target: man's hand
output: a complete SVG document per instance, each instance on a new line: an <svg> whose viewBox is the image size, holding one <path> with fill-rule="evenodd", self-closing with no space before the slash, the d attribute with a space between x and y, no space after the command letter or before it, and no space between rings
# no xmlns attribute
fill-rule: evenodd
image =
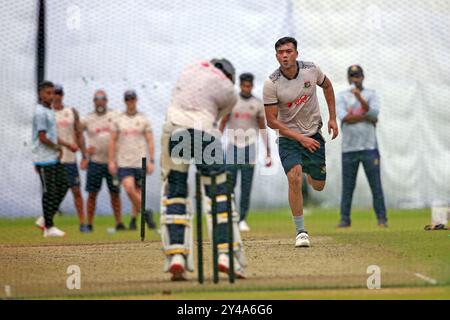
<svg viewBox="0 0 450 320"><path fill-rule="evenodd" d="M96 151L95 147L91 146L87 148L86 152L88 156L94 155Z"/></svg>
<svg viewBox="0 0 450 320"><path fill-rule="evenodd" d="M116 175L117 173L117 167L116 163L111 161L110 163L109 161L108 167L109 173L112 175Z"/></svg>
<svg viewBox="0 0 450 320"><path fill-rule="evenodd" d="M309 152L313 153L318 149L320 148L320 143L316 140L312 138L304 136L302 136L302 137L299 141Z"/></svg>
<svg viewBox="0 0 450 320"><path fill-rule="evenodd" d="M73 152L77 152L79 149L78 145L74 143L73 143L71 144L70 144L67 146L69 150Z"/></svg>
<svg viewBox="0 0 450 320"><path fill-rule="evenodd" d="M80 167L82 170L86 170L88 167L88 159L85 158L81 160Z"/></svg>
<svg viewBox="0 0 450 320"><path fill-rule="evenodd" d="M153 163L149 161L147 165L147 174L150 175L154 172L154 163Z"/></svg>
<svg viewBox="0 0 450 320"><path fill-rule="evenodd" d="M63 150L62 146L57 144L58 145L54 145L54 149L57 153L58 151L58 159L60 162L63 156Z"/></svg>
<svg viewBox="0 0 450 320"><path fill-rule="evenodd" d="M337 137L339 132L337 123L335 119L330 119L328 123L328 132L331 136L332 134L332 140L333 140Z"/></svg>
<svg viewBox="0 0 450 320"><path fill-rule="evenodd" d="M361 95L361 90L358 88L356 87L352 89L351 92L357 97Z"/></svg>
<svg viewBox="0 0 450 320"><path fill-rule="evenodd" d="M272 166L272 160L270 154L268 154L265 159L265 167L267 167L268 168Z"/></svg>

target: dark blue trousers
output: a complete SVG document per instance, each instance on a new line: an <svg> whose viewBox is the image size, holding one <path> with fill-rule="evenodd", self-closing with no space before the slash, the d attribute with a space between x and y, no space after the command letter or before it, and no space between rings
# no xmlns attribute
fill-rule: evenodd
<svg viewBox="0 0 450 320"><path fill-rule="evenodd" d="M250 201L253 178L254 173L256 152L255 151L255 145L251 145L240 149L233 145L230 145L227 150L226 158L227 160L227 169L231 178L233 189L234 190L236 186L238 173L240 170L241 176L241 191L239 209L241 222L247 218L250 206Z"/></svg>
<svg viewBox="0 0 450 320"><path fill-rule="evenodd" d="M373 200L373 206L379 223L387 222L386 210L380 175L380 156L378 150L363 150L365 151L348 152L342 154L342 179L343 183L342 188L341 211L341 221L347 223L351 223L350 213L351 209L353 193L355 188L357 175L360 162L363 164L363 167L371 189Z"/></svg>

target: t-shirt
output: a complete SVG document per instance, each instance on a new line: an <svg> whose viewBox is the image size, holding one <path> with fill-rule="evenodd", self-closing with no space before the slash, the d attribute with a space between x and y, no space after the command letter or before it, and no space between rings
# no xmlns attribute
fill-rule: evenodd
<svg viewBox="0 0 450 320"><path fill-rule="evenodd" d="M368 150L374 150L378 148L378 145L376 135L376 126L368 121L350 124L341 122L342 134L342 152L350 152ZM363 89L361 92L361 96L369 103L369 109L366 113L362 108L360 103L356 98L350 88L338 94L336 101L337 116L342 121L348 113L359 115L364 114L374 119L377 119L379 112L379 102L375 90Z"/></svg>
<svg viewBox="0 0 450 320"><path fill-rule="evenodd" d="M110 136L113 123L118 113L110 110L108 110L103 114L99 114L96 112L92 112L82 119L81 122L83 129L87 131L88 140L87 143L87 147L91 146L95 148L95 153L91 157L92 162L107 164L108 162L108 153Z"/></svg>
<svg viewBox="0 0 450 320"><path fill-rule="evenodd" d="M39 166L52 165L58 163L59 152L41 142L39 138L39 132L45 131L47 139L48 139L56 145L58 140L57 137L56 118L53 109L45 107L39 103L35 108L32 123L32 151L34 164Z"/></svg>
<svg viewBox="0 0 450 320"><path fill-rule="evenodd" d="M144 114L138 113L134 115L130 115L125 112L119 115L114 122L113 131L118 132L117 151L117 163L120 168L141 168L142 158L147 156L148 146L145 137L146 132L152 132L151 124Z"/></svg>
<svg viewBox="0 0 450 320"><path fill-rule="evenodd" d="M240 148L243 148L257 142L259 130L258 118L264 118L265 114L264 110L264 106L261 100L253 96L245 98L239 95L237 104L233 108L228 122L227 133L228 142Z"/></svg>
<svg viewBox="0 0 450 320"><path fill-rule="evenodd" d="M316 85L322 85L326 78L318 66L311 62L297 61L298 71L297 75L292 79L288 79L282 72L280 68L273 72L264 83L263 98L265 106L278 104L278 119L290 129L307 136L311 136L317 133L322 127L322 122L318 100L316 90Z"/></svg>
<svg viewBox="0 0 450 320"><path fill-rule="evenodd" d="M57 123L57 131L58 137L67 143L71 144L76 143L75 127L75 120L74 109L67 107L62 108L64 109L58 110L54 109ZM76 163L76 154L69 149L63 146L63 155L61 161L63 163Z"/></svg>
<svg viewBox="0 0 450 320"><path fill-rule="evenodd" d="M181 74L173 90L170 105L168 109L167 120L176 125L187 128L193 128L207 132L212 130L217 122L223 115L228 114L236 103L237 97L233 84L222 72L207 61L203 61L189 65Z"/></svg>

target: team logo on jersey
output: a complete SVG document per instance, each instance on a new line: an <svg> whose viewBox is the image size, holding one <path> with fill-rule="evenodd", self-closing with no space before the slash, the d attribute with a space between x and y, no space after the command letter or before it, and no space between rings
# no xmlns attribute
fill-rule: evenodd
<svg viewBox="0 0 450 320"><path fill-rule="evenodd" d="M311 83L312 82L308 81L304 83L304 88L310 88L311 87Z"/></svg>

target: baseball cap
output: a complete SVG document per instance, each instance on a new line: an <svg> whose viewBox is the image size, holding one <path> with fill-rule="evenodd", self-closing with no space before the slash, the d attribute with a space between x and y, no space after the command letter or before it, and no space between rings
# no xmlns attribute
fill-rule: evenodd
<svg viewBox="0 0 450 320"><path fill-rule="evenodd" d="M349 77L364 77L364 73L362 67L358 65L353 65L348 68L348 72L347 72Z"/></svg>
<svg viewBox="0 0 450 320"><path fill-rule="evenodd" d="M126 99L136 99L137 97L137 95L135 91L133 90L127 90L126 92L125 90L124 97Z"/></svg>
<svg viewBox="0 0 450 320"><path fill-rule="evenodd" d="M62 85L56 84L54 88L55 95L56 94L63 94L64 92L63 86Z"/></svg>

